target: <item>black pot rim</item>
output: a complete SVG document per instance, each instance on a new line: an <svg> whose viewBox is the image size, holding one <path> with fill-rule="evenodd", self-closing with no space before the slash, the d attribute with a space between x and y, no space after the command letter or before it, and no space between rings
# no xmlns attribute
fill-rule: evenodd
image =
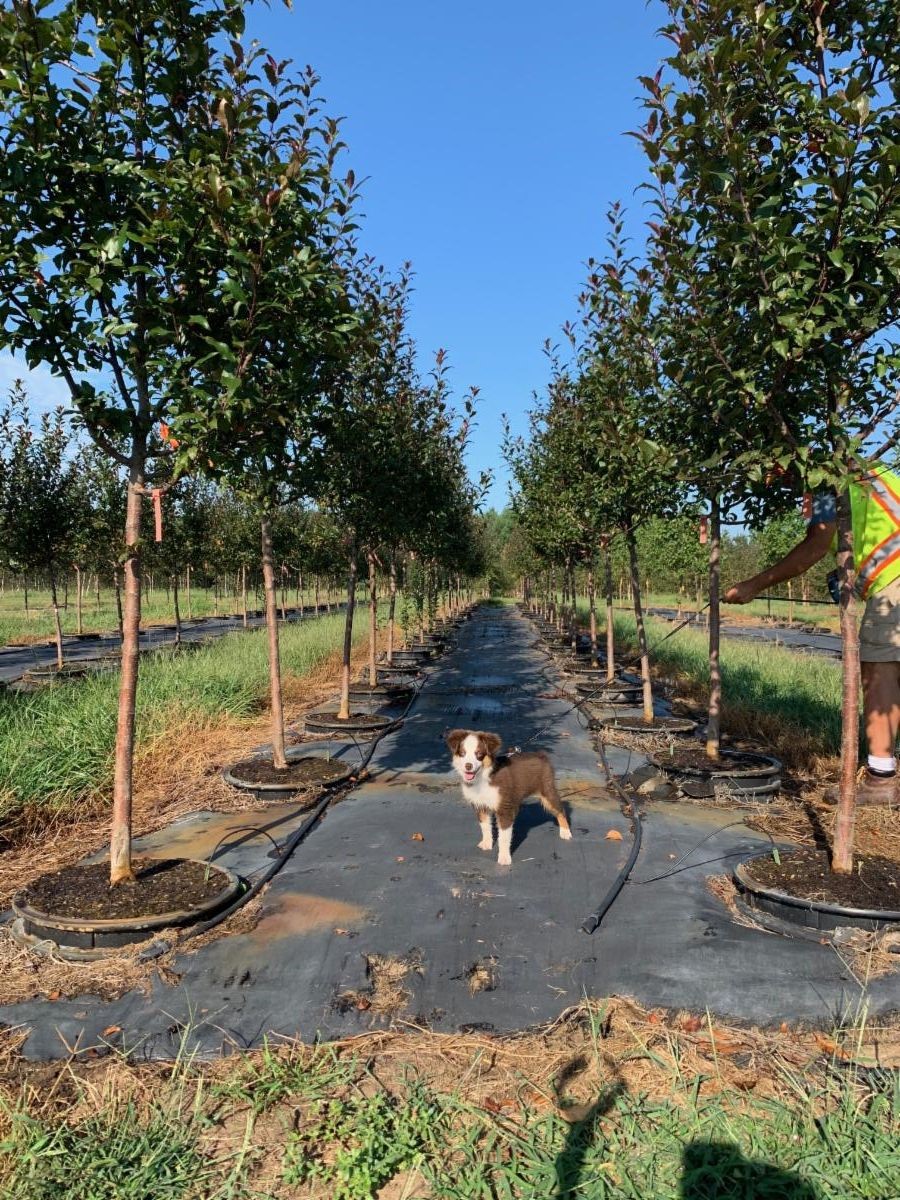
<svg viewBox="0 0 900 1200"><path fill-rule="evenodd" d="M720 759L733 755L744 757L753 757L759 760L759 766L751 767L719 770L707 768L689 767L680 767L661 759L649 758L652 765L668 773L693 778L712 779L735 778L733 779L767 777L772 778L781 774L783 763L775 757L757 752L720 749Z"/></svg>
<svg viewBox="0 0 900 1200"><path fill-rule="evenodd" d="M325 713L310 713L303 718L306 728L316 731L339 732L349 730L358 734L376 734L381 733L396 723L395 719L379 714L351 713L348 720L340 720ZM360 717L377 718L378 724L369 723L357 726L353 724L354 718ZM315 723L310 726L310 718ZM315 730L318 723L319 730ZM317 717L322 719L317 722Z"/></svg>
<svg viewBox="0 0 900 1200"><path fill-rule="evenodd" d="M25 921L70 932L89 933L102 933L125 932L132 930L143 932L191 923L220 909L237 896L243 886L239 877L229 869L200 860L187 859L198 863L225 877L225 885L215 896L188 910L176 910L162 914L144 917L82 919L58 917L51 913L47 913L19 900L20 893L13 897L11 904L14 913Z"/></svg>
<svg viewBox="0 0 900 1200"><path fill-rule="evenodd" d="M740 862L734 867L733 875L738 884L750 892L764 897L792 908L860 919L878 921L900 921L900 911L856 908L826 901L816 901L794 896L777 888L762 884L755 880L747 868L752 862L767 856L757 854Z"/></svg>
<svg viewBox="0 0 900 1200"><path fill-rule="evenodd" d="M239 764L235 763L223 769L222 776L226 783L240 790L261 793L271 792L284 793L293 793L307 790L311 787L324 789L335 786L346 781L352 773L352 769L348 767L344 772L328 779L312 780L305 784L293 784L287 781L279 783L252 782L233 775L233 768ZM323 761L333 761L317 755L301 754L288 759L288 763L321 757Z"/></svg>
<svg viewBox="0 0 900 1200"><path fill-rule="evenodd" d="M680 733L689 734L695 731L699 723L688 718L663 717L662 720L677 722L677 727L662 725L656 727L645 725L637 726L638 718L621 717L614 714L599 719L599 724L605 728L619 729L625 732L638 734L671 733ZM629 719L634 723L634 727L629 728Z"/></svg>

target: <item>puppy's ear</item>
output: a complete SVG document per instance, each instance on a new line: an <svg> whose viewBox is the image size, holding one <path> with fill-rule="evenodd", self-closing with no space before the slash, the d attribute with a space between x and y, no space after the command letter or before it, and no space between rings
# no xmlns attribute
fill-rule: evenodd
<svg viewBox="0 0 900 1200"><path fill-rule="evenodd" d="M487 733L481 732L479 736L484 752L492 759L496 757L502 746L502 739L496 733Z"/></svg>
<svg viewBox="0 0 900 1200"><path fill-rule="evenodd" d="M462 743L468 734L468 730L459 729L455 729L445 735L445 741L453 756L459 755Z"/></svg>

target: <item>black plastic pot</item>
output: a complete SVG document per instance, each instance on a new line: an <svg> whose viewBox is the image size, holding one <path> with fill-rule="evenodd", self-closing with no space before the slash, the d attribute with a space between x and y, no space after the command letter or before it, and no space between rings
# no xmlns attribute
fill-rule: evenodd
<svg viewBox="0 0 900 1200"><path fill-rule="evenodd" d="M430 650L425 654L413 651L411 648L404 650L394 650L392 658L392 665L396 667L408 667L419 668L430 656Z"/></svg>
<svg viewBox="0 0 900 1200"><path fill-rule="evenodd" d="M634 705L642 699L642 688L640 684L636 684L629 681L619 679L610 683L594 680L584 680L576 683L576 691L580 698L591 698L599 705Z"/></svg>
<svg viewBox="0 0 900 1200"><path fill-rule="evenodd" d="M428 662L436 655L437 649L434 645L429 643L420 641L410 644L410 652L419 656L419 660L423 662Z"/></svg>
<svg viewBox="0 0 900 1200"><path fill-rule="evenodd" d="M367 682L359 682L350 685L349 694L351 699L371 699L381 702L396 703L408 701L414 689L409 685L378 682L374 687Z"/></svg>
<svg viewBox="0 0 900 1200"><path fill-rule="evenodd" d="M649 737L686 736L695 732L698 722L689 719L667 716L656 717L652 724L648 725L643 720L642 714L626 713L613 713L598 720L597 724L604 729Z"/></svg>
<svg viewBox="0 0 900 1200"><path fill-rule="evenodd" d="M321 777L295 786L284 786L277 783L258 782L242 778L239 771L240 763L223 770L223 778L230 785L240 790L254 794L259 800L270 803L292 800L298 793L313 790L314 794L310 802L314 803L317 798L315 788L323 791L347 781L353 770L343 762L305 753L288 753L287 757L289 764L302 759L321 763Z"/></svg>
<svg viewBox="0 0 900 1200"><path fill-rule="evenodd" d="M795 897L787 893L756 881L752 872L753 863L759 856L738 863L732 874L740 893L737 906L758 923L773 931L820 941L824 936L845 928L872 932L900 928L900 911L890 910L852 908L828 902Z"/></svg>
<svg viewBox="0 0 900 1200"><path fill-rule="evenodd" d="M404 665L396 664L391 666L384 665L377 668L377 677L379 682L391 686L396 680L401 687L419 675L419 665Z"/></svg>
<svg viewBox="0 0 900 1200"><path fill-rule="evenodd" d="M352 734L356 740L376 737L395 723L394 719L378 714L353 712L347 720L338 719L337 711L311 713L304 716L304 727L308 732L323 733L337 733Z"/></svg>
<svg viewBox="0 0 900 1200"><path fill-rule="evenodd" d="M187 910L179 910L146 918L86 919L63 918L34 908L18 896L13 898L12 907L15 917L12 929L13 935L21 944L30 946L49 941L63 957L86 960L99 958L114 950L147 940L160 930L191 925L220 911L235 899L243 887L241 880L231 871L204 863L212 874L222 876L222 888L215 896Z"/></svg>
<svg viewBox="0 0 900 1200"><path fill-rule="evenodd" d="M650 758L650 762L683 788L687 794L695 798L722 796L764 802L772 799L780 789L782 766L780 760L771 756L759 754L749 755L744 752L721 750L719 764L701 768L676 766L664 755ZM739 754L741 758L752 757L758 761L757 767L728 768L728 759Z"/></svg>

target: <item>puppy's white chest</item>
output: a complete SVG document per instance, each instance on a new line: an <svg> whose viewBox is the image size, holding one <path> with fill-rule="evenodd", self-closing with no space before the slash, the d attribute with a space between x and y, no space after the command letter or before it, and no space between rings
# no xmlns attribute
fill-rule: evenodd
<svg viewBox="0 0 900 1200"><path fill-rule="evenodd" d="M500 801L500 793L498 788L492 785L482 770L471 784L463 784L462 789L463 797L474 807L488 809L492 811L496 811Z"/></svg>

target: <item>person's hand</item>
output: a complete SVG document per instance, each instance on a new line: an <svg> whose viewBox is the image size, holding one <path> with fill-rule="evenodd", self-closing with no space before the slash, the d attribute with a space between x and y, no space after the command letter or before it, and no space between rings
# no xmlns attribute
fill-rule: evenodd
<svg viewBox="0 0 900 1200"><path fill-rule="evenodd" d="M756 593L750 581L741 581L728 589L723 597L724 603L735 604L745 604L750 602L754 597Z"/></svg>

